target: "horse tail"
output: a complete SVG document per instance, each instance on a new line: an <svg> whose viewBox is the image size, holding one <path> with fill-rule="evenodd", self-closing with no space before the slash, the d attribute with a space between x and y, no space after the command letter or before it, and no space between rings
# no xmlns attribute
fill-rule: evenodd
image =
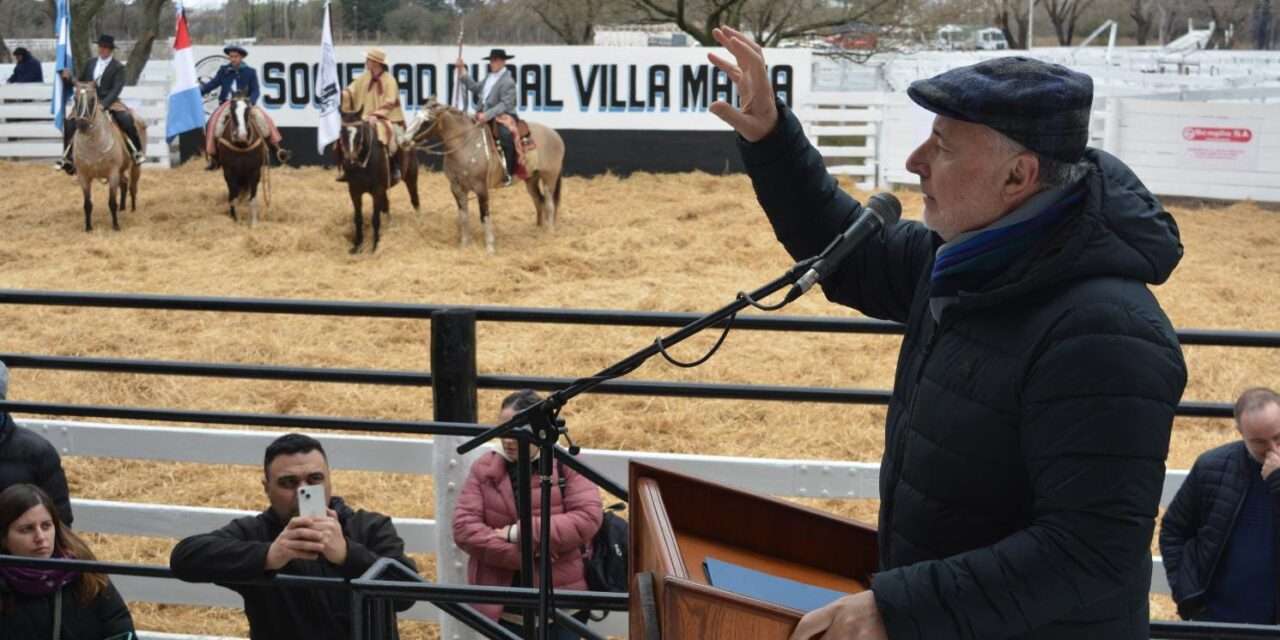
<svg viewBox="0 0 1280 640"><path fill-rule="evenodd" d="M553 193L552 197L555 208L558 211L560 207L562 180L562 176L558 175L553 189Z"/></svg>

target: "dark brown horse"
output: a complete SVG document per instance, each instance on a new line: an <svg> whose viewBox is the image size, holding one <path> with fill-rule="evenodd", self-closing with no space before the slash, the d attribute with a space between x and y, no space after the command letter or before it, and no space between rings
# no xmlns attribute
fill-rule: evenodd
<svg viewBox="0 0 1280 640"><path fill-rule="evenodd" d="M338 145L341 152L343 168L353 208L354 236L350 253L355 254L361 249L364 239L362 205L363 196L367 193L371 195L373 204L372 221L373 240L371 252L376 252L380 238L381 217L383 213L390 214L387 193L396 183L392 176L391 157L386 147L378 137L375 123L369 119L361 119L355 114L344 113ZM410 145L401 145L399 152L399 162L403 180L407 188L414 211L419 212L419 200L417 180L418 166L416 155Z"/></svg>
<svg viewBox="0 0 1280 640"><path fill-rule="evenodd" d="M229 216L234 220L238 220L236 208L238 202L248 201L250 209L250 226L256 225L259 211L257 192L264 171L269 171L269 153L265 132L251 115L252 105L242 93L236 93L227 109L227 120L216 140L217 161L221 165L228 190Z"/></svg>

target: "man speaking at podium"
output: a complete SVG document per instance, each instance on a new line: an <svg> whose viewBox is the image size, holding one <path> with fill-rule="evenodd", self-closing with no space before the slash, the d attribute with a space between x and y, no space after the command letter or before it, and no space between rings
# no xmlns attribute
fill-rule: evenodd
<svg viewBox="0 0 1280 640"><path fill-rule="evenodd" d="M794 639L1148 639L1151 542L1174 411L1185 385L1185 367L1174 329L1146 285L1165 282L1183 254L1176 223L1127 166L1104 152L1087 148L1092 79L1065 67L1009 56L953 70L910 85L909 97L935 115L931 134L909 157L906 168L920 176L925 221L898 224L862 246L822 284L827 299L873 316L906 324L887 421L880 480L879 569L866 592L850 595L804 617ZM739 32L722 28L715 35L737 61L709 56L739 87L740 109L720 101L710 109L739 132L741 152L757 195L781 243L797 260L814 255L855 219L860 207L830 176L794 114L771 94L762 49Z"/></svg>

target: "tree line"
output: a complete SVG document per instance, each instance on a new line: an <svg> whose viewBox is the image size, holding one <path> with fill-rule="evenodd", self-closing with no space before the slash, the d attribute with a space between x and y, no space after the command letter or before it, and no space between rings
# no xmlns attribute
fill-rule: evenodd
<svg viewBox="0 0 1280 640"><path fill-rule="evenodd" d="M1013 49L1025 49L1030 42L1028 0L668 0L332 0L334 29L338 41L431 44L453 44L463 28L468 42L518 44L591 44L597 28L620 24L671 24L699 43L713 47L712 29L726 24L748 33L769 46L851 30L876 34L896 43L925 44L937 28L948 23L1000 27ZM1280 46L1280 18L1272 9L1272 0L1034 0L1035 45L1070 45L1109 19L1116 20L1123 43L1143 45L1163 44L1185 32L1189 19L1202 29L1214 25L1209 47L1270 49ZM220 6L187 11L192 37L199 43L211 44L251 37L260 43L318 42L325 0L228 0ZM128 52L129 83L137 82L156 42L172 37L175 8L171 0L71 0L74 59L88 60L94 36L104 32L134 43ZM53 32L55 0L0 0L0 63L11 60L4 38L49 38Z"/></svg>

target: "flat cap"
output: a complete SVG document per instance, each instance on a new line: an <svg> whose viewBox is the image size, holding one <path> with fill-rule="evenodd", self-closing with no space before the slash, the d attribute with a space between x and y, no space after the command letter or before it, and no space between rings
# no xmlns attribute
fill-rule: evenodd
<svg viewBox="0 0 1280 640"><path fill-rule="evenodd" d="M1089 76L1059 65L1019 56L993 58L973 65L953 69L927 79L913 82L908 89L909 97L926 110L947 117L984 125L1002 133L1033 151L1062 162L1077 162L1086 150L1093 93L1093 82Z"/></svg>

